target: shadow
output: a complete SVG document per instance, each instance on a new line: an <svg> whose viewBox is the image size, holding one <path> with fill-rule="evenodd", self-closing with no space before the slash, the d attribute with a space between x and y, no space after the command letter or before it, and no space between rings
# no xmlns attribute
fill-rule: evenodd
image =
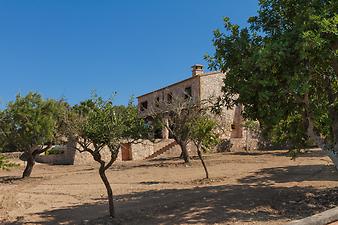
<svg viewBox="0 0 338 225"><path fill-rule="evenodd" d="M165 161L169 161L176 160L174 161L183 160L179 157L172 156L172 157L167 156L165 157L161 157L148 160L148 161L152 162L156 162L161 161L159 162Z"/></svg>
<svg viewBox="0 0 338 225"><path fill-rule="evenodd" d="M120 171L132 169L137 168L142 168L161 167L185 167L186 165L183 160L176 158L178 159L155 160L157 161L138 161L125 163L115 164L109 169L115 171Z"/></svg>
<svg viewBox="0 0 338 225"><path fill-rule="evenodd" d="M147 181L149 182L139 182L139 184L150 185L155 185L163 183L167 183L165 182L151 181Z"/></svg>
<svg viewBox="0 0 338 225"><path fill-rule="evenodd" d="M288 150L261 150L257 151L250 151L244 152L246 151L238 152L232 152L226 153L224 154L243 156L260 156L269 155L274 156L291 157ZM308 157L324 157L326 156L324 152L322 150L316 149L310 149L300 153L297 156L297 158Z"/></svg>
<svg viewBox="0 0 338 225"><path fill-rule="evenodd" d="M0 182L1 184L10 183L14 183L12 182L23 180L23 179L22 177L14 176L3 176L1 177L0 178Z"/></svg>
<svg viewBox="0 0 338 225"><path fill-rule="evenodd" d="M247 176L238 181L244 184L249 184L270 185L276 183L300 182L305 181L338 181L338 174L333 165L328 166L322 165L298 165L296 166L276 167L270 168L266 168L256 171L253 175Z"/></svg>
<svg viewBox="0 0 338 225"><path fill-rule="evenodd" d="M4 176L0 177L0 184L13 184L23 182L30 181L41 180L44 178L42 177L29 177L23 178L20 176Z"/></svg>
<svg viewBox="0 0 338 225"><path fill-rule="evenodd" d="M284 222L309 216L336 206L338 203L338 188L326 189L315 189L311 187L276 187L244 185L222 185L218 186L208 186L183 189L154 190L123 195L115 196L115 203L118 222L112 222L108 223L109 219L105 217L108 213L108 207L105 198L92 204L86 204L51 210L38 213L42 220L31 222L32 223L18 221L15 223L4 223L5 225L30 224L41 224L45 225L64 224L83 224L83 220L89 220L85 224L114 224L143 225L162 224L166 225L175 224L225 224L233 222L242 223L259 223L278 220Z"/></svg>
<svg viewBox="0 0 338 225"><path fill-rule="evenodd" d="M297 160L297 158L312 157L324 157L326 156L324 152L321 150L317 150L317 149L315 150L307 150L303 152L298 153L296 157ZM290 151L284 151L286 152L281 152L273 154L275 156L282 156L291 158L291 156L289 152Z"/></svg>

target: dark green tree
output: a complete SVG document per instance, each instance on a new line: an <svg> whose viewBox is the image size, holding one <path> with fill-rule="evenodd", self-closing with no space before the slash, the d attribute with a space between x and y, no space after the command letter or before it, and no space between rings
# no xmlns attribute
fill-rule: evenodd
<svg viewBox="0 0 338 225"><path fill-rule="evenodd" d="M28 177L31 175L33 167L35 163L35 157L49 149L55 143L61 141L63 136L62 133L65 125L63 122L68 106L63 100L58 101L50 99L45 100L37 93L30 93L25 96L17 95L15 101L8 103L7 107L0 115L0 134L3 146L9 144L18 151L23 151L23 158L28 161L26 167L23 173L23 177Z"/></svg>
<svg viewBox="0 0 338 225"><path fill-rule="evenodd" d="M210 68L222 70L227 73L224 83L224 96L221 100L228 108L240 103L244 106L244 117L259 121L265 133L284 121L292 121L289 127L284 127L284 134L291 137L293 143L302 145L309 137L328 154L337 168L338 166L338 63L337 59L338 39L338 1L330 0L260 0L258 15L248 19L249 26L242 29L237 25L231 23L228 17L224 19L225 31L215 30L213 42L216 50L214 56L205 56L210 63Z"/></svg>

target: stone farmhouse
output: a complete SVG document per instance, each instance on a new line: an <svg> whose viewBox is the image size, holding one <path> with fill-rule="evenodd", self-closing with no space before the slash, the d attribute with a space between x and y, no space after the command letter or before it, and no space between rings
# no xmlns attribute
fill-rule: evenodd
<svg viewBox="0 0 338 225"><path fill-rule="evenodd" d="M196 64L192 66L192 75L186 79L143 95L138 97L138 103L139 115L145 118L149 117L154 113L150 110L160 101L171 101L179 97L192 99L196 103L201 102L206 99L216 98L222 95L223 80L226 74L219 72L203 72L203 65ZM120 150L117 161L122 161L152 159L161 156L179 156L181 149L174 140L170 138L169 131L164 127L157 135L155 142L145 140L134 143L126 143L122 144ZM217 118L221 127L222 137L224 144L219 146L219 151L230 150L234 151L245 149L256 149L258 140L253 138L249 131L243 127L243 120L241 114L241 106L237 106L232 109L224 109L222 113ZM41 163L56 164L86 164L92 161L92 156L88 153L78 153L74 148L75 143L69 143L64 146L61 154L53 155L41 155L37 157L36 161ZM103 151L103 158L108 159L110 156L108 148ZM191 143L189 147L194 155L194 147Z"/></svg>
<svg viewBox="0 0 338 225"><path fill-rule="evenodd" d="M217 99L217 97L222 96L223 79L225 78L225 74L221 72L203 72L203 65L196 64L192 66L192 74L189 78L151 92L138 97L138 107L140 116L147 118L152 114L153 109L159 101L165 101L169 102L173 99L185 98L189 98L196 103L202 102L208 99ZM241 106L237 106L232 109L224 109L222 113L217 118L222 128L221 131L221 136L225 143L231 143L230 145L232 150L251 149L255 149L257 145L257 140L253 138L249 131L243 127L243 120L241 114ZM162 140L170 140L169 130L164 127L159 136Z"/></svg>

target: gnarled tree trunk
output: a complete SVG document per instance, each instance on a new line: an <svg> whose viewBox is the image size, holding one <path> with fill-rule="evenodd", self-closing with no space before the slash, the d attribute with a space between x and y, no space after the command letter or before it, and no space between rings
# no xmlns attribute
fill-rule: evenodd
<svg viewBox="0 0 338 225"><path fill-rule="evenodd" d="M100 153L100 149L96 149L95 151L89 151L92 155L95 161L99 162L100 163L99 174L103 183L104 183L105 187L107 191L108 200L109 208L109 213L112 218L115 218L115 214L113 198L113 192L110 184L105 172L113 163L116 160L118 152L118 147L117 149L111 150L111 157L110 161L106 164L106 163L102 158Z"/></svg>
<svg viewBox="0 0 338 225"><path fill-rule="evenodd" d="M190 164L190 158L187 146L187 143L185 142L178 142L179 146L180 145L182 153L181 151L181 157L184 159L185 163Z"/></svg>
<svg viewBox="0 0 338 225"><path fill-rule="evenodd" d="M105 164L101 164L99 170L99 174L104 184L107 191L108 199L109 209L109 213L112 218L116 217L115 216L114 204L113 199L113 194L111 186L105 173L106 169L105 168Z"/></svg>
<svg viewBox="0 0 338 225"><path fill-rule="evenodd" d="M29 150L24 152L24 157L27 161L27 164L24 171L22 176L23 178L30 177L34 166L35 164L35 157L40 154L46 151L50 148L51 148L52 144L50 143L48 143L46 147L33 147Z"/></svg>
<svg viewBox="0 0 338 225"><path fill-rule="evenodd" d="M331 115L333 116L332 121L332 126L331 124L333 135L333 145L328 144L321 136L314 131L314 124L312 120L311 115L309 108L309 102L308 97L306 94L304 101L306 108L306 115L305 115L308 122L307 133L309 137L310 138L320 147L331 160L335 167L337 171L338 169L338 145L337 141L338 137L338 115L332 115L332 112Z"/></svg>
<svg viewBox="0 0 338 225"><path fill-rule="evenodd" d="M23 178L30 177L31 174L34 166L35 165L35 161L33 156L31 152L32 151L26 152L25 151L26 155L27 163L24 171L22 176Z"/></svg>

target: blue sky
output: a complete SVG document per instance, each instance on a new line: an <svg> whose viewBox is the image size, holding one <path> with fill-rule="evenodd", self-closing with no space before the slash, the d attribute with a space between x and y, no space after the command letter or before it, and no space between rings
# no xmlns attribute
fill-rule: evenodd
<svg viewBox="0 0 338 225"><path fill-rule="evenodd" d="M131 95L137 96L191 76L190 66L196 63L207 64L203 59L204 53L213 53L212 40L212 31L217 28L222 28L222 18L227 15L235 23L245 25L248 17L256 14L258 7L258 0L124 0L117 1L113 0L0 0L0 75L1 79L0 96L2 106L14 98L17 93L25 94L29 91L36 91L49 98L59 98L63 97L73 104L90 97L92 89L105 98L113 92L117 91L116 104L125 104Z"/></svg>

